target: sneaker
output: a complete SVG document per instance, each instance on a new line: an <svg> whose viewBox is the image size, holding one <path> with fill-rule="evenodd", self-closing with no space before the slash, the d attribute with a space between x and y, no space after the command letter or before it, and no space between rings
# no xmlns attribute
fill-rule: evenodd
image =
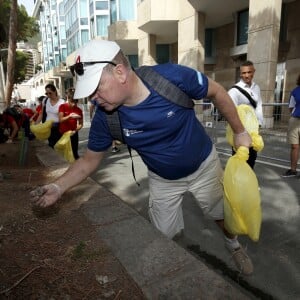
<svg viewBox="0 0 300 300"><path fill-rule="evenodd" d="M290 169L288 170L283 174L282 173L282 177L293 177L297 176L297 171L294 171Z"/></svg>
<svg viewBox="0 0 300 300"><path fill-rule="evenodd" d="M239 247L239 248L232 251L231 250L232 256L237 268L242 274L247 275L251 275L253 272L253 265L251 260L247 254L246 253L242 246Z"/></svg>
<svg viewBox="0 0 300 300"><path fill-rule="evenodd" d="M120 151L120 149L116 147L113 147L111 151L112 153L116 153Z"/></svg>

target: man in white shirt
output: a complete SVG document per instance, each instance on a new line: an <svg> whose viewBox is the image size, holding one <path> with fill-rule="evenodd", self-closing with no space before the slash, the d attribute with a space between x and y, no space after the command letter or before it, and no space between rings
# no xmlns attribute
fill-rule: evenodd
<svg viewBox="0 0 300 300"><path fill-rule="evenodd" d="M245 62L240 65L240 81L235 84L228 92L236 106L243 104L249 105L254 108L258 121L260 126L262 126L264 122L263 116L262 105L262 101L261 97L260 88L253 80L255 69L253 64L250 60ZM249 150L249 158L247 162L252 169L254 168L256 157L257 159L257 152L251 147ZM233 150L233 154L235 153Z"/></svg>

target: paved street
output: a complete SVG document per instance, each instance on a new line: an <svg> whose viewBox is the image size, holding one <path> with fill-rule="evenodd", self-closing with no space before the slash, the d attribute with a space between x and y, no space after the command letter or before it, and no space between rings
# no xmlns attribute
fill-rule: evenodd
<svg viewBox="0 0 300 300"><path fill-rule="evenodd" d="M241 237L240 240L245 246L254 263L255 271L253 275L248 277L236 277L231 259L224 247L222 236L218 229L213 222L202 217L202 213L193 200L192 195L186 193L184 203L185 237L178 242L217 271L237 282L245 289L258 298L265 299L300 299L300 240L298 231L300 227L299 215L300 187L300 178L283 179L280 175L288 166L279 162L271 162L263 157L257 161L256 172L261 189L263 220L260 239L256 244L246 237ZM139 157L134 153L134 163L136 174L140 187L137 186L132 177L131 170L131 163L126 146L121 146L121 151L116 154L108 153L101 167L92 177L136 210L148 220L147 209L148 192L146 168ZM84 128L80 135L81 139L80 148L83 152L86 142L88 129ZM225 165L228 155L220 153L221 161ZM288 154L288 148L278 149L278 144L275 140L276 151L284 151ZM266 151L272 151L272 145L266 145ZM245 192L250 192L245 188Z"/></svg>

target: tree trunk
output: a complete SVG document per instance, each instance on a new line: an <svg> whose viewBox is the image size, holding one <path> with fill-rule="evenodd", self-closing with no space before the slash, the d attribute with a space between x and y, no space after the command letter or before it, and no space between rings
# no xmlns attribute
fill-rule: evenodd
<svg viewBox="0 0 300 300"><path fill-rule="evenodd" d="M9 107L11 103L11 99L12 93L14 86L14 73L15 65L16 53L16 49L17 35L16 37L17 29L17 0L12 0L11 3L10 17L9 28L9 41L8 50L7 67L7 71L5 95L6 106Z"/></svg>

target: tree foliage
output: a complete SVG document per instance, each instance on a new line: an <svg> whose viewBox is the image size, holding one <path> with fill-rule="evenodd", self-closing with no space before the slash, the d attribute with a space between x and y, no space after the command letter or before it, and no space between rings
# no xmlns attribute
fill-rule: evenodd
<svg viewBox="0 0 300 300"><path fill-rule="evenodd" d="M25 7L22 5L18 6L17 15L17 22L16 41L24 41L26 42L29 38L34 36L39 33L39 26L35 18L29 16L27 12ZM1 6L0 13L0 48L7 48L8 44L9 32L9 25L8 27L9 22L11 2L11 0L0 0L0 8Z"/></svg>
<svg viewBox="0 0 300 300"><path fill-rule="evenodd" d="M29 57L28 53L21 51L16 51L15 71L14 74L14 83L18 84L23 82L25 80L26 72L26 67ZM7 59L5 56L3 59L3 67L5 74L7 70Z"/></svg>
<svg viewBox="0 0 300 300"><path fill-rule="evenodd" d="M6 107L10 105L11 96L14 84L21 82L24 77L25 80L26 66L25 68L27 58L22 54L17 55L16 50L16 43L19 41L27 41L31 37L35 36L39 31L38 23L35 19L29 16L24 6L18 6L17 0L0 0L0 50L1 48L0 58L7 61L6 76L6 82L4 99L6 103Z"/></svg>

